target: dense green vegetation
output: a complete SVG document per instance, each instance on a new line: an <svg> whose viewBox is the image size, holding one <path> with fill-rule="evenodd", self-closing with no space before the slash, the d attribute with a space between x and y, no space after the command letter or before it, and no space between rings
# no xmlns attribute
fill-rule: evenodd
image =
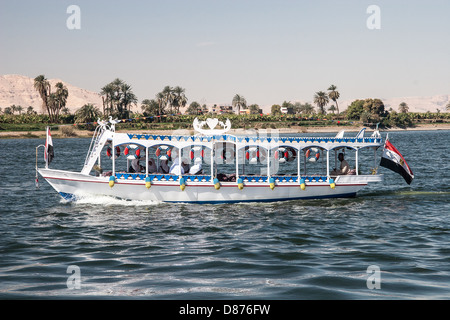
<svg viewBox="0 0 450 320"><path fill-rule="evenodd" d="M167 86L152 99L143 99L140 106L142 113L135 113L130 109L133 105L137 106L138 100L129 84L120 79L116 79L101 88L103 103L102 110L91 104L87 104L78 109L74 114L70 114L65 106L69 92L61 82L56 84L56 91L52 93L52 88L43 74L35 78L34 85L42 100L42 109L48 114L38 114L31 106L25 109L21 106L13 105L0 110L0 131L42 131L48 124L56 128L60 126L66 127L66 135L71 135L73 128L93 130L98 119L106 119L110 117L123 120L118 129L138 129L159 130L192 129L192 123L196 116L202 119L216 117L222 120L230 119L233 128L250 128L267 129L300 127L313 126L359 126L388 128L395 127L412 127L417 124L435 122L450 122L450 113L441 111L421 113L410 112L407 104L403 102L398 106L398 112L391 109L387 110L380 99L354 100L344 112L339 112L338 100L340 96L336 86L332 84L326 91L319 91L314 94L313 101L318 111L309 103L292 103L287 101L271 106L271 114L263 114L258 105L248 103L243 95L236 94L231 101L231 105L223 108L215 106L212 113L206 106L193 101L188 106L184 88ZM181 114L180 109L187 106L185 114ZM446 107L446 111L450 111L450 102ZM329 102L333 104L326 109Z"/></svg>
<svg viewBox="0 0 450 320"><path fill-rule="evenodd" d="M213 116L222 120L230 119L233 128L254 128L267 129L314 126L319 127L340 125L345 126L355 125L372 127L378 124L383 128L398 127L412 127L416 124L438 122L450 122L450 113L443 113L439 112L433 113L415 113L411 112L403 113L384 111L382 115L369 113L363 106L363 101L359 100L351 105L347 111L342 113L338 117L334 114L321 115L313 114L247 114L241 115L231 114L213 115L208 113L201 115L180 115L146 116L142 114L134 114L118 125L118 129L156 129L160 130L191 129L193 120L197 117L201 120ZM59 125L70 125L75 128L92 130L95 126L95 122L102 114L92 106L86 105L74 115L70 114L60 115L58 124L50 122L48 115L36 114L0 114L0 131L42 131L49 124L55 127ZM90 112L92 116L88 117Z"/></svg>

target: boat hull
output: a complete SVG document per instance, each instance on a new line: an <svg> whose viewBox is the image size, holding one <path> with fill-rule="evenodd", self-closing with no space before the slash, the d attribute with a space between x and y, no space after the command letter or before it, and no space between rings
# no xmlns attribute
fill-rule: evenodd
<svg viewBox="0 0 450 320"><path fill-rule="evenodd" d="M321 182L306 183L306 188L302 190L298 182L284 182L276 183L274 189L270 188L269 183L253 182L245 182L243 190L239 189L236 182L221 182L219 190L215 188L212 182L187 182L183 191L178 181L154 181L148 189L144 180L117 179L112 188L109 184L109 177L96 177L79 173L58 170L44 169L39 169L39 172L54 189L66 200L74 200L87 196L108 196L128 200L149 200L159 202L188 203L228 203L251 202L267 202L306 199L354 197L361 188L374 179L368 179L361 176L339 183L339 179L336 179L336 187L332 189L327 181Z"/></svg>

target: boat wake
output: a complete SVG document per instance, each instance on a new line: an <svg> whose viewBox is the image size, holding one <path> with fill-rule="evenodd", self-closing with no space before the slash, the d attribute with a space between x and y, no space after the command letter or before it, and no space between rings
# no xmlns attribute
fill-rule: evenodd
<svg viewBox="0 0 450 320"><path fill-rule="evenodd" d="M362 196L369 197L393 196L395 197L400 196L423 196L427 197L450 195L450 191L432 191L412 190L380 190L376 191L368 192L362 194Z"/></svg>
<svg viewBox="0 0 450 320"><path fill-rule="evenodd" d="M126 207L147 206L151 206L160 204L162 203L158 201L148 200L129 200L121 199L105 195L93 195L88 194L84 195L77 195L76 199L70 201L64 200L66 199L61 199L61 203L70 203L76 205L91 205L106 206L104 207L111 206L122 206Z"/></svg>

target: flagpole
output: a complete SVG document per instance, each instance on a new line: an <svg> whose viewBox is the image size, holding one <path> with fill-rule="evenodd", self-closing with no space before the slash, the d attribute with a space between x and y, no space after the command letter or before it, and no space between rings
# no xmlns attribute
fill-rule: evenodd
<svg viewBox="0 0 450 320"><path fill-rule="evenodd" d="M48 168L48 157L49 159L48 150L48 136L49 128L47 125L46 130L46 135L45 152L45 163L46 161L45 166L47 170Z"/></svg>
<svg viewBox="0 0 450 320"><path fill-rule="evenodd" d="M46 148L45 147L44 145L40 145L36 147L36 154L35 171L36 173L35 178L35 182L36 188L39 188L38 170L38 150L40 147L44 147L44 149ZM44 152L46 151L44 150Z"/></svg>

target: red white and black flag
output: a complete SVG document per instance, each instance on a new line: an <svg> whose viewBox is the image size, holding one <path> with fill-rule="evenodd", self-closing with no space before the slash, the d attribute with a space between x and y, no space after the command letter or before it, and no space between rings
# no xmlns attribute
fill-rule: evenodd
<svg viewBox="0 0 450 320"><path fill-rule="evenodd" d="M399 151L387 140L386 140L383 153L381 159L380 165L400 174L405 180L410 185L413 179L414 179L414 175L412 171Z"/></svg>
<svg viewBox="0 0 450 320"><path fill-rule="evenodd" d="M50 128L48 126L47 128L47 132L45 148L45 157L46 165L48 166L53 159L54 157L54 152L51 134L50 132Z"/></svg>

